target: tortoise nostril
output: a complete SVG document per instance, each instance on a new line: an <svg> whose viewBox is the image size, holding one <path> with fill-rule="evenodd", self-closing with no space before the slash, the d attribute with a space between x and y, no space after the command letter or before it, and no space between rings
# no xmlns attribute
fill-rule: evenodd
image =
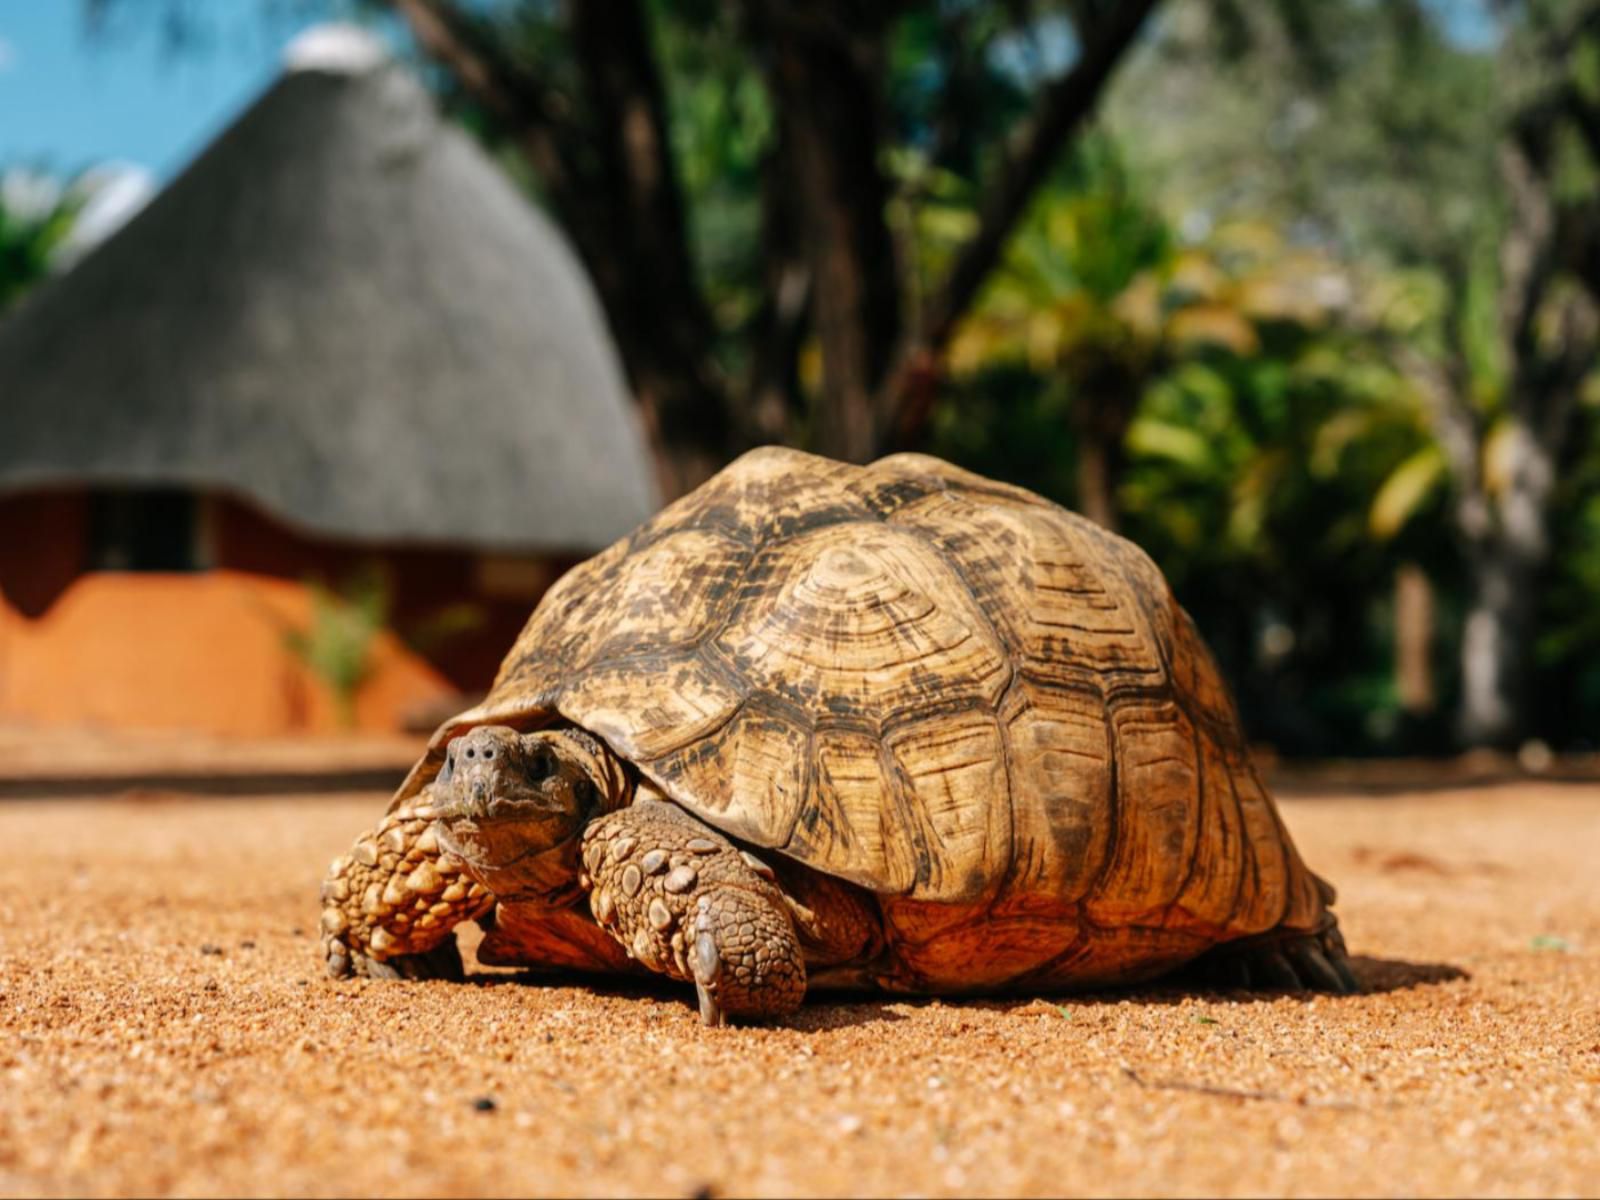
<svg viewBox="0 0 1600 1200"><path fill-rule="evenodd" d="M475 750L469 747L465 752L465 758L471 759L475 757Z"/></svg>
<svg viewBox="0 0 1600 1200"><path fill-rule="evenodd" d="M493 759L494 755L492 749L485 749L483 753L483 758L487 761Z"/></svg>

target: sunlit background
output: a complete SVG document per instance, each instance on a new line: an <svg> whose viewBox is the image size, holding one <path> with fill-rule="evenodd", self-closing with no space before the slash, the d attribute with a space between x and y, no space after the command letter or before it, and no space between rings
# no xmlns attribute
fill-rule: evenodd
<svg viewBox="0 0 1600 1200"><path fill-rule="evenodd" d="M1474 747L1508 750L1530 771L1594 749L1600 715L1600 4L1566 0L1155 0L849 6L662 0L625 26L602 6L496 2L56 0L0 9L0 723L260 735L426 729L485 687L521 622L552 579L750 446L776 440L855 461L917 448L1034 489L1132 538L1156 558L1223 663L1254 743L1285 756L1443 755Z"/></svg>

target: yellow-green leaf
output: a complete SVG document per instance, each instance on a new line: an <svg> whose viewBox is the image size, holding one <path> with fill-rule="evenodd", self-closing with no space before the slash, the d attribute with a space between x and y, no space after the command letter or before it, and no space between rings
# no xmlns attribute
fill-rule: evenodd
<svg viewBox="0 0 1600 1200"><path fill-rule="evenodd" d="M1195 468L1202 468L1210 461L1211 447L1207 439L1195 430L1149 418L1142 418L1135 421L1128 430L1126 444L1129 451L1137 455L1164 458Z"/></svg>
<svg viewBox="0 0 1600 1200"><path fill-rule="evenodd" d="M1368 524L1373 535L1380 539L1388 539L1398 533L1421 506L1445 474L1445 460L1438 446L1430 444L1418 450L1400 464L1381 485L1369 509Z"/></svg>

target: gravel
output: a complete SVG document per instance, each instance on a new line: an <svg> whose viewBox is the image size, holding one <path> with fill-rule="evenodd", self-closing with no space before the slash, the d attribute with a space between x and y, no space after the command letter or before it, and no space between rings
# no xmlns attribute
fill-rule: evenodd
<svg viewBox="0 0 1600 1200"><path fill-rule="evenodd" d="M1324 795L1285 802L1286 817L1310 863L1340 886L1342 924L1369 994L1350 998L1223 995L1167 988L1128 994L974 1001L903 1000L809 1005L787 1026L702 1029L690 989L538 984L481 968L467 984L331 981L319 974L316 888L326 862L381 810L382 797L219 801L166 797L0 804L0 1194L784 1195L1021 1194L1551 1195L1592 1192L1600 1173L1600 886L1600 787L1524 784L1377 797Z"/></svg>

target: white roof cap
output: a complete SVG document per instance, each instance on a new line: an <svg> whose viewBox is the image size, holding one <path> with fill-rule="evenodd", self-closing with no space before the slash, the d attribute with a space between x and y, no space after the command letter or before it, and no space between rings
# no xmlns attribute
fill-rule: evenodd
<svg viewBox="0 0 1600 1200"><path fill-rule="evenodd" d="M389 49L382 39L364 27L346 22L333 22L312 26L293 38L284 50L284 66L287 71L314 71L339 74L363 74L385 64L391 57Z"/></svg>

